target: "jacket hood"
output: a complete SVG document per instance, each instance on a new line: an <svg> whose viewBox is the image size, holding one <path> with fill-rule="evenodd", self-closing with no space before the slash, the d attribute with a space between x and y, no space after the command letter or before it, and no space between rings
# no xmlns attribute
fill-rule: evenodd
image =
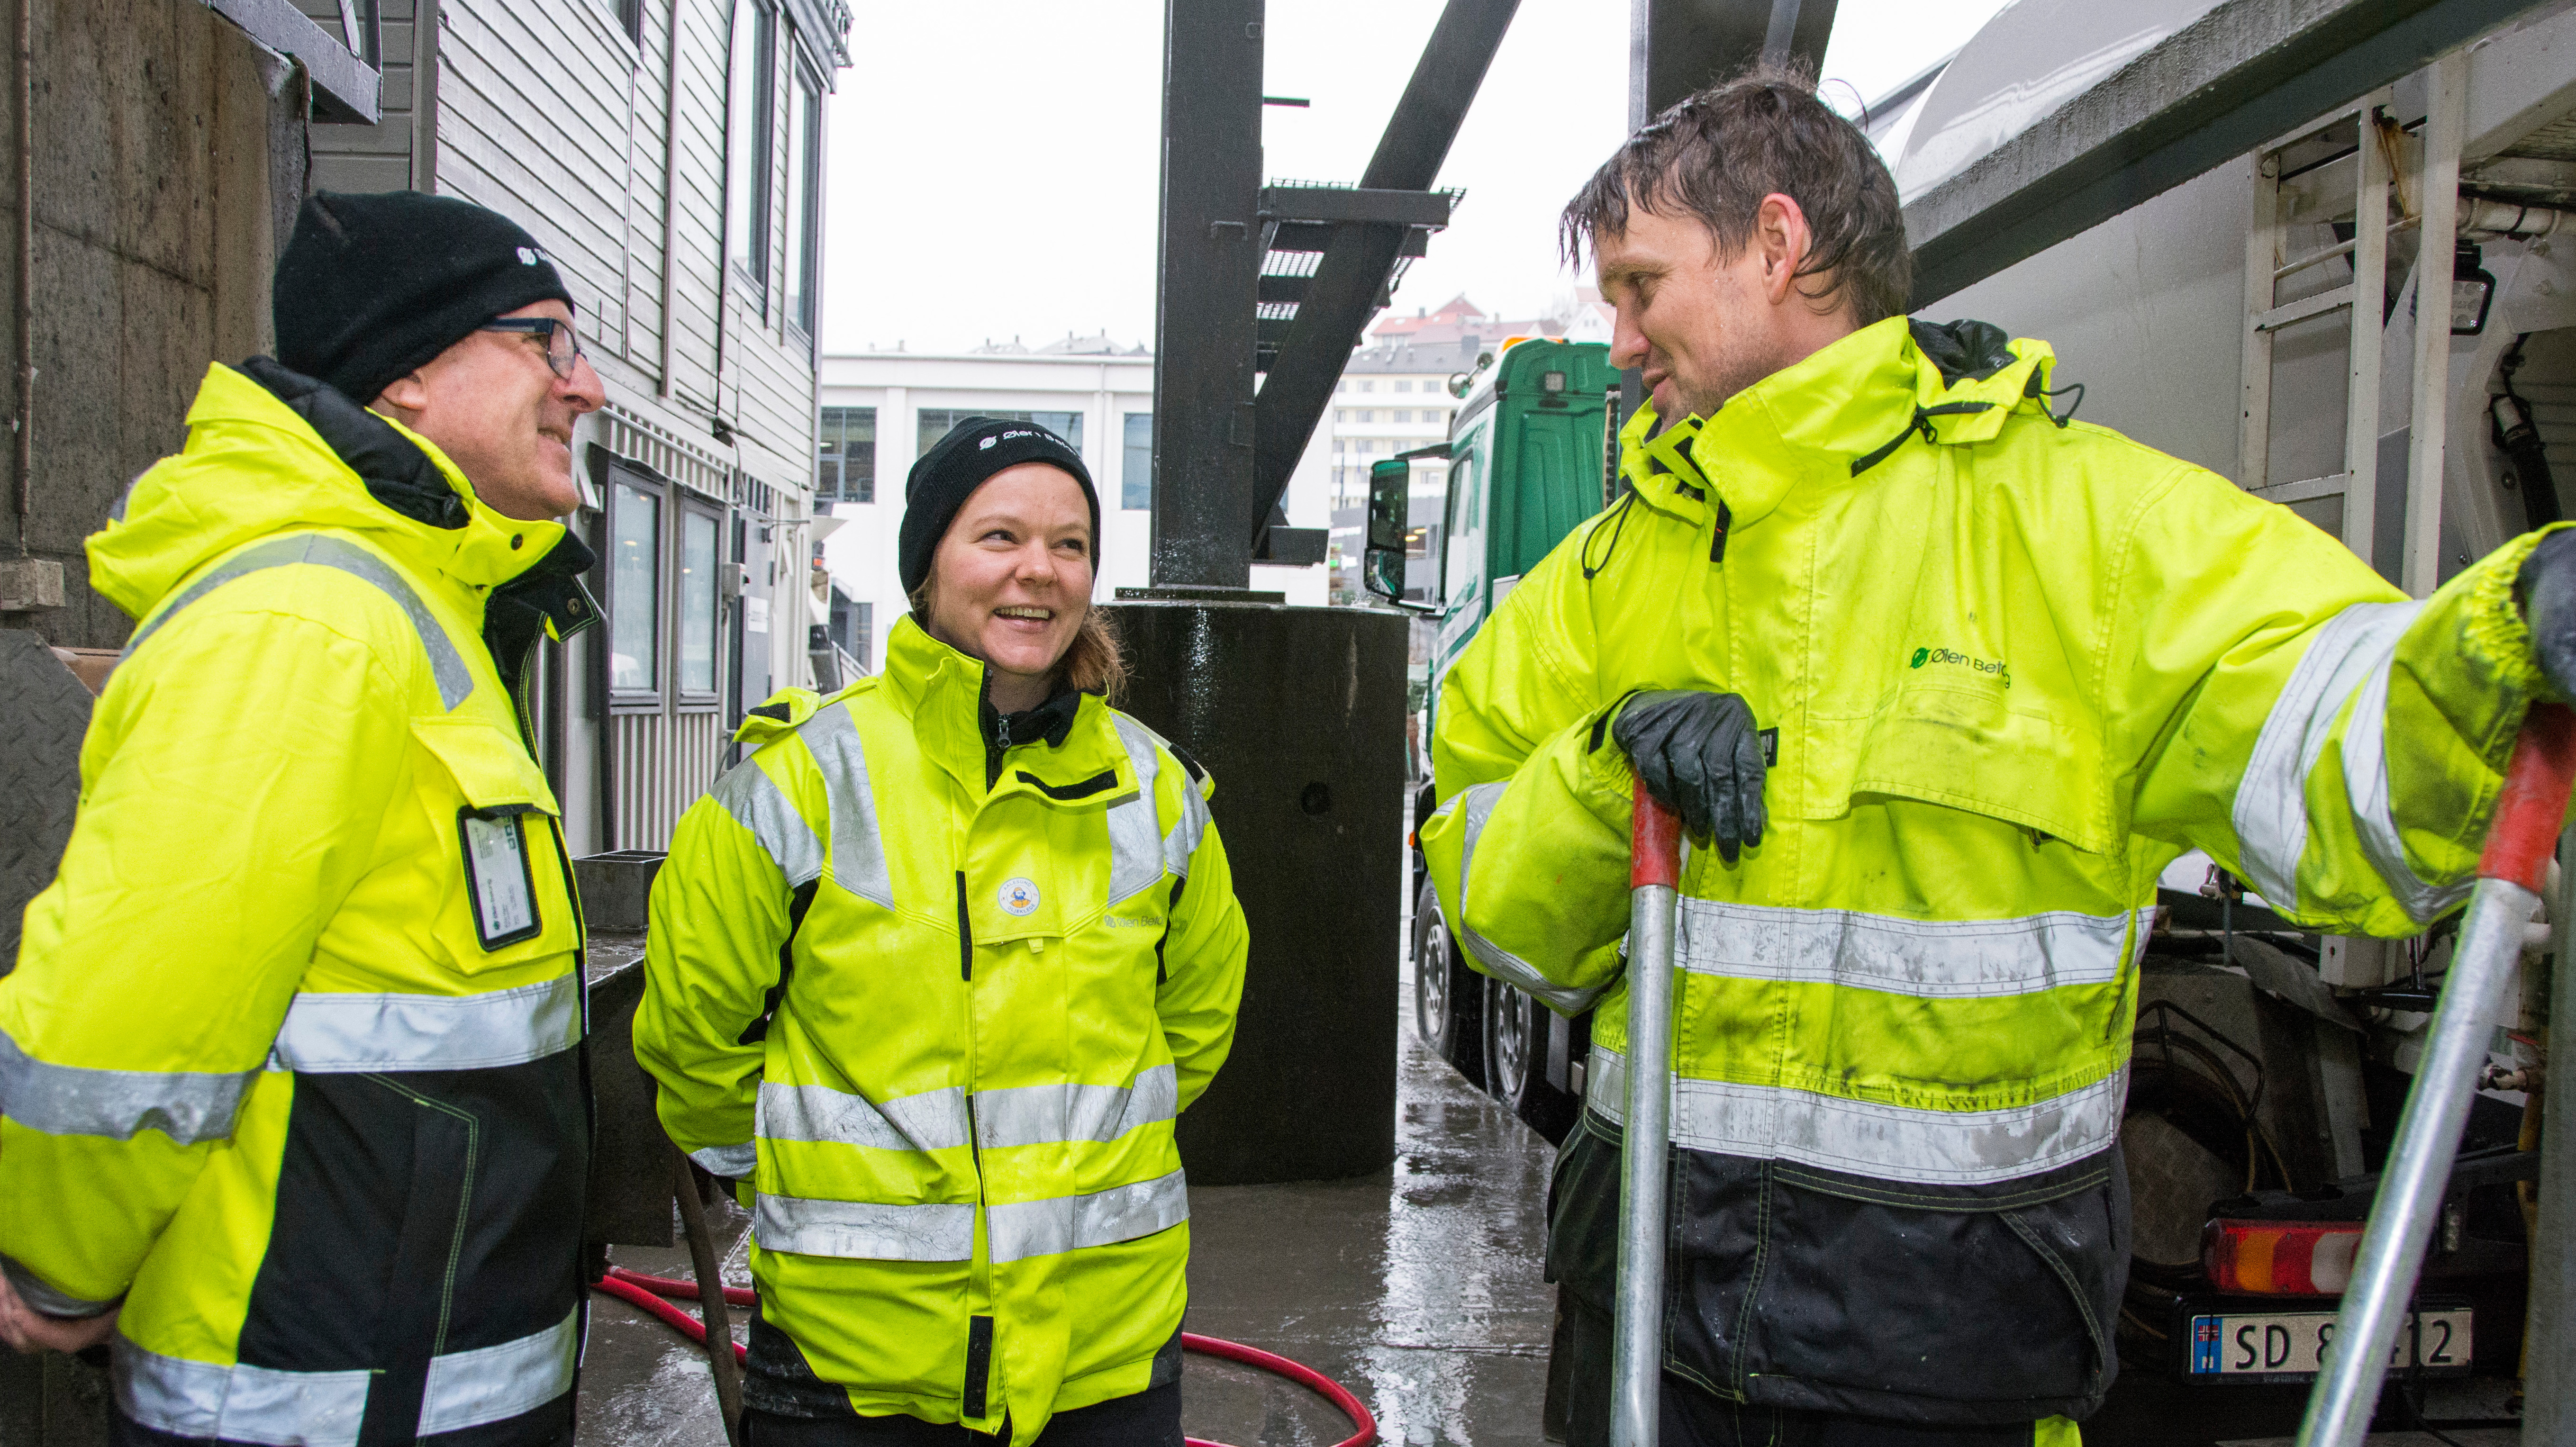
<svg viewBox="0 0 2576 1447"><path fill-rule="evenodd" d="M1646 503L1698 524L1712 507L1710 472L1724 476L1723 503L1736 524L1767 514L1800 479L1856 480L1911 440L1949 446L1991 441L2017 408L2045 415L2055 354L2045 341L2007 337L1999 328L1976 320L1934 324L1897 316L1858 330L1739 393L1709 417L1692 416L1660 432L1651 404L1641 407L1622 429L1623 472Z"/></svg>
<svg viewBox="0 0 2576 1447"><path fill-rule="evenodd" d="M188 439L181 453L161 460L137 478L104 529L86 541L94 587L138 620L204 565L265 535L316 529L352 531L419 571L480 595L531 570L569 541L562 523L508 519L480 502L466 477L433 443L312 380L259 357L240 368L211 364L187 417Z"/></svg>

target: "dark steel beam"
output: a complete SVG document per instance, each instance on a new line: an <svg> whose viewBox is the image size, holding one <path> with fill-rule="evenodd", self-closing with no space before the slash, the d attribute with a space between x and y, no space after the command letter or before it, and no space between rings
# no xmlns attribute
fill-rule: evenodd
<svg viewBox="0 0 2576 1447"><path fill-rule="evenodd" d="M1254 505L1238 515L1239 536L1258 541L1284 493L1402 250L1410 228L1393 223L1349 222L1338 225L1263 385L1256 403ZM1448 0L1360 183L1361 190L1429 192L1517 8L1518 0Z"/></svg>
<svg viewBox="0 0 2576 1447"><path fill-rule="evenodd" d="M1328 222L1360 221L1393 223L1440 229L1449 223L1453 198L1449 193L1434 191L1376 190L1330 187L1263 187L1259 206L1264 219Z"/></svg>
<svg viewBox="0 0 2576 1447"><path fill-rule="evenodd" d="M1339 228L1336 224L1299 221L1281 221L1274 226L1268 249L1282 252L1321 253L1329 250L1332 238ZM1428 230L1417 227L1406 230L1397 255L1417 259L1427 254Z"/></svg>
<svg viewBox="0 0 2576 1447"><path fill-rule="evenodd" d="M203 0L206 5L270 51L301 62L313 85L313 119L331 122L373 124L381 120L381 80L379 72L299 10L290 0Z"/></svg>
<svg viewBox="0 0 2576 1447"><path fill-rule="evenodd" d="M1263 0L1167 0L1151 514L1151 582L1156 586L1248 586L1250 558L1243 521L1254 509L1254 417L1255 307L1262 250L1259 219Z"/></svg>
<svg viewBox="0 0 2576 1447"><path fill-rule="evenodd" d="M2229 0L1957 175L1907 204L1904 215L1914 253L1916 306L1935 302L2236 157L2340 103L2408 74L2440 54L2540 6L2532 0Z"/></svg>
<svg viewBox="0 0 2576 1447"><path fill-rule="evenodd" d="M1831 32L1837 0L1792 0L1785 6L1772 0L1632 0L1630 111L1631 129L1642 127L1659 113L1697 90L1748 67L1761 58L1779 12L1794 8L1795 22L1788 27L1791 58L1812 66L1820 62Z"/></svg>

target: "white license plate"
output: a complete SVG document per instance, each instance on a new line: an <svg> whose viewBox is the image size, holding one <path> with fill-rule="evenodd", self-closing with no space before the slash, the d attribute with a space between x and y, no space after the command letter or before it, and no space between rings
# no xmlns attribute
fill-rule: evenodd
<svg viewBox="0 0 2576 1447"><path fill-rule="evenodd" d="M2320 1370L2320 1358L2334 1338L2336 1315L2332 1312L2194 1315L2190 1319L2189 1372L2196 1376L2312 1376ZM2466 1370L2471 1361L2473 1311L2463 1307L2416 1312L2398 1337L2391 1354L2391 1369Z"/></svg>

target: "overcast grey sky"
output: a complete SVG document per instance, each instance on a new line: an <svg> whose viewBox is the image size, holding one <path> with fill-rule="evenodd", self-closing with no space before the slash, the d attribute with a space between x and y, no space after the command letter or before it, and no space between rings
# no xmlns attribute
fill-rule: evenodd
<svg viewBox="0 0 2576 1447"><path fill-rule="evenodd" d="M831 103L823 342L827 349L963 350L1017 336L1029 346L1076 331L1150 343L1154 316L1162 0L981 0L971 8L859 1L850 43L855 58ZM1400 285L1397 307L1435 307L1461 291L1492 313L1529 316L1572 281L1555 257L1555 213L1625 135L1629 0L1524 0L1439 179L1466 192L1452 223ZM1440 0L1271 0L1266 29L1266 92L1311 99L1311 109L1266 109L1264 172L1271 177L1350 183L1362 170L1441 8ZM1872 100L1965 42L2007 0L1841 0L1823 71L1830 95Z"/></svg>

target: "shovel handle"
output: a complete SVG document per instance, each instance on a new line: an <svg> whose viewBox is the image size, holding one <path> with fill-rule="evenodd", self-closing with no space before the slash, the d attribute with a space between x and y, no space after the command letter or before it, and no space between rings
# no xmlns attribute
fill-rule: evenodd
<svg viewBox="0 0 2576 1447"><path fill-rule="evenodd" d="M2542 893L2576 774L2576 714L2563 704L2533 703L2514 745L2493 822L2479 865L2479 877L2506 880L2536 893Z"/></svg>
<svg viewBox="0 0 2576 1447"><path fill-rule="evenodd" d="M1631 889L1654 885L1677 888L1680 880L1680 853L1681 823L1678 815L1653 798L1641 780L1634 786Z"/></svg>

